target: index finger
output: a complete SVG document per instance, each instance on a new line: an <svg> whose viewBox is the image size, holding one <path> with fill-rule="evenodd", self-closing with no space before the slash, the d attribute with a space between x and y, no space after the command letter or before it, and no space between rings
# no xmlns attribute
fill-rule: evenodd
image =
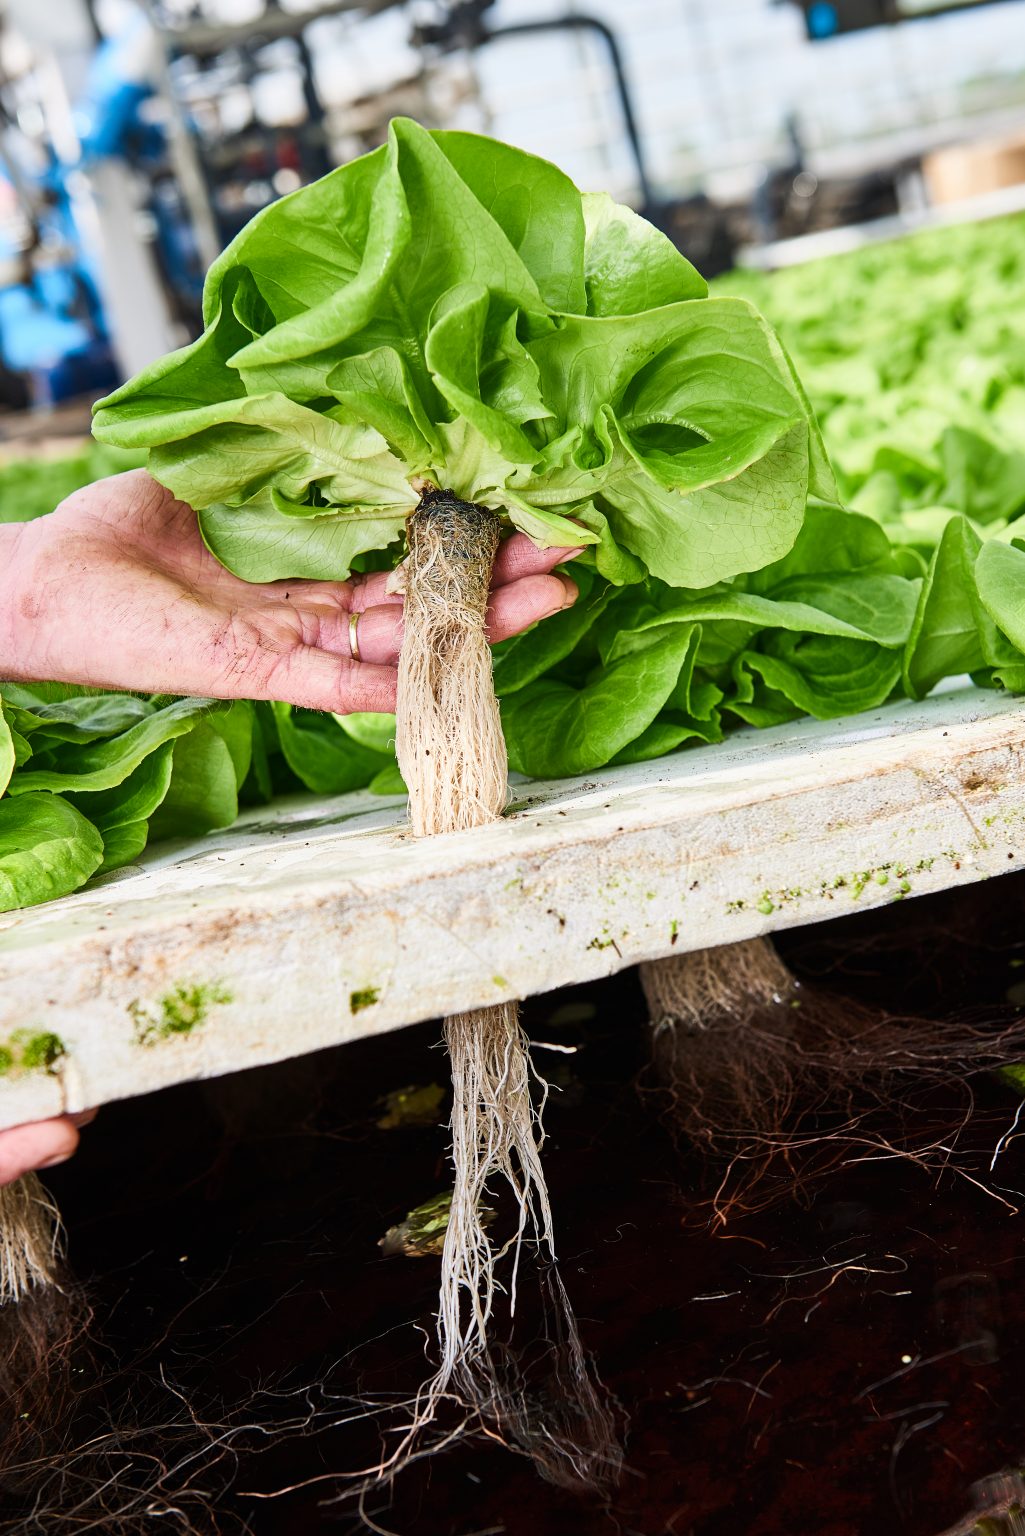
<svg viewBox="0 0 1025 1536"><path fill-rule="evenodd" d="M502 587L525 576L546 574L559 564L572 559L582 552L583 546L540 549L522 532L517 532L502 542L495 560L492 578L492 587Z"/></svg>
<svg viewBox="0 0 1025 1536"><path fill-rule="evenodd" d="M503 587L524 577L548 574L559 564L572 559L583 551L584 546L539 549L524 533L516 532L501 543L494 563L491 583L492 589ZM363 609L388 603L401 603L403 599L401 591L396 591L391 572L377 572L353 579L354 598L352 605L354 609Z"/></svg>

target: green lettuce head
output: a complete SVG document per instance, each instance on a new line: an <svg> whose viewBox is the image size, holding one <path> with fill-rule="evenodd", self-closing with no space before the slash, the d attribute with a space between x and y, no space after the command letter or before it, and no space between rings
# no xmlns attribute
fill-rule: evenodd
<svg viewBox="0 0 1025 1536"><path fill-rule="evenodd" d="M809 494L832 501L836 492L810 411L783 350L765 320L743 299L708 299L705 281L660 232L604 195L583 194L546 161L480 136L431 132L401 118L392 123L387 144L260 212L211 267L203 296L206 330L196 343L157 362L97 405L94 432L103 442L148 451L153 476L197 510L206 542L225 565L244 579L344 578L358 555L393 543L419 498L414 486L422 477L502 512L540 545L591 542L600 573L621 584L649 573L674 586L703 587L778 559L794 544Z"/></svg>

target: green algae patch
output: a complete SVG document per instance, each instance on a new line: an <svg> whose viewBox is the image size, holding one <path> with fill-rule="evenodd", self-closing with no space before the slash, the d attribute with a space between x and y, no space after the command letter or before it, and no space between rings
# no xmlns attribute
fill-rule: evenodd
<svg viewBox="0 0 1025 1536"><path fill-rule="evenodd" d="M388 1130L412 1127L434 1127L439 1124L446 1091L440 1084L431 1083L424 1085L410 1085L390 1092L377 1101L384 1111L376 1123L379 1129Z"/></svg>
<svg viewBox="0 0 1025 1536"><path fill-rule="evenodd" d="M609 948L614 948L618 950L618 945L614 937L611 936L607 924L602 933L593 937L587 945L585 949L590 950L603 951Z"/></svg>
<svg viewBox="0 0 1025 1536"><path fill-rule="evenodd" d="M375 1005L380 997L380 988L370 986L351 992L349 1001L351 1014L355 1015L364 1010Z"/></svg>
<svg viewBox="0 0 1025 1536"><path fill-rule="evenodd" d="M53 1073L58 1061L67 1054L66 1048L59 1036L52 1032L21 1029L13 1032L0 1046L0 1077L16 1077L29 1072Z"/></svg>
<svg viewBox="0 0 1025 1536"><path fill-rule="evenodd" d="M402 1256L415 1258L441 1256L450 1219L453 1191L447 1191L433 1197L408 1213L402 1221L388 1230L378 1243L383 1255L389 1257ZM481 1207L481 1222L486 1229L495 1221L496 1211L486 1206Z"/></svg>
<svg viewBox="0 0 1025 1536"><path fill-rule="evenodd" d="M221 984L192 984L180 983L162 997L153 1008L134 1000L127 1006L134 1025L137 1044L152 1045L162 1040L187 1035L207 1021L212 1008L232 1002L232 994Z"/></svg>
<svg viewBox="0 0 1025 1536"><path fill-rule="evenodd" d="M58 1036L52 1032L43 1032L30 1035L23 1040L21 1064L25 1071L39 1070L48 1072L52 1071L57 1061L66 1054L66 1048Z"/></svg>
<svg viewBox="0 0 1025 1536"><path fill-rule="evenodd" d="M912 877L930 872L940 857L948 861L956 871L961 868L961 856L954 850L945 850L942 855L923 857L913 864L892 860L848 873L841 873L821 879L815 886L766 889L748 899L738 898L728 901L725 908L726 914L732 916L754 910L764 916L801 904L807 899L833 901L838 894L846 892L855 903L870 886L885 887L894 884L890 899L901 900L913 893Z"/></svg>
<svg viewBox="0 0 1025 1536"><path fill-rule="evenodd" d="M998 1075L1009 1085L1025 1096L1025 1065L1015 1064L999 1069Z"/></svg>

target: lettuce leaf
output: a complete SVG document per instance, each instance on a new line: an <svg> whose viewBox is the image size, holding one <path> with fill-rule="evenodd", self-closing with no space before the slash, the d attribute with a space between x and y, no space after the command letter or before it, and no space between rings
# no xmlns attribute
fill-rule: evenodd
<svg viewBox="0 0 1025 1536"><path fill-rule="evenodd" d="M74 890L99 868L103 858L103 839L95 827L63 798L55 794L34 793L0 800L0 911L7 911L53 899Z"/></svg>

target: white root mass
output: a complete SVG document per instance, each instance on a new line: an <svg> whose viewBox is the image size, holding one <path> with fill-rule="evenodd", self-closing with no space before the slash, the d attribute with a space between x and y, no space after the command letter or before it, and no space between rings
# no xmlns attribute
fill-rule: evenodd
<svg viewBox="0 0 1025 1536"><path fill-rule="evenodd" d="M453 1078L452 1157L455 1186L443 1253L438 1322L439 1370L418 1395L413 1426L379 1472L389 1476L418 1454L414 1442L446 1399L533 1458L544 1475L559 1481L605 1481L618 1463L612 1421L589 1380L574 1318L553 1269L544 1285L558 1394L574 1405L562 1422L537 1425L514 1356L489 1338L497 1296L508 1293L510 1313L515 1305L517 1269L524 1240L534 1240L542 1265L554 1262L552 1219L540 1154L543 1137L531 1093L534 1074L515 1002L449 1017L444 1027ZM405 567L404 635L399 664L396 741L399 765L408 789L412 830L417 837L466 830L497 821L508 795L506 749L494 687L486 618L492 567L499 543L499 521L493 512L430 488L407 524L409 555ZM495 1181L511 1193L515 1218L511 1235L495 1246L481 1220ZM495 1266L507 1256L509 1273L499 1280Z"/></svg>
<svg viewBox="0 0 1025 1536"><path fill-rule="evenodd" d="M415 837L464 830L494 822L501 816L507 797L507 759L485 627L491 571L499 542L499 522L493 513L440 492L427 493L409 521L403 644L399 663L396 752L409 795L410 816ZM513 1191L518 1211L517 1242L534 1215L542 1241L551 1247L551 1220L530 1093L530 1063L514 1002L451 1017L444 1022L453 1083L452 1152L455 1186L444 1248L438 1326L440 1367L420 1406L428 1418L447 1391L476 1398L472 1375L487 1356L489 1323L496 1297L495 1252L480 1217L488 1179L501 1174Z"/></svg>
<svg viewBox="0 0 1025 1536"><path fill-rule="evenodd" d="M500 818L507 799L507 754L492 678L492 663L485 628L491 571L499 540L499 520L488 510L437 492L427 494L407 525L409 545L404 612L404 635L399 664L396 751L408 792L413 834L419 837L483 826Z"/></svg>
<svg viewBox="0 0 1025 1536"><path fill-rule="evenodd" d="M768 939L760 938L684 954L641 964L640 975L653 1029L657 1032L680 1029L684 1032L700 1032L720 1025L724 1019L746 1024L757 1010L793 1000L797 990L794 978Z"/></svg>
<svg viewBox="0 0 1025 1536"><path fill-rule="evenodd" d="M20 1301L35 1288L56 1284L61 1252L61 1230L58 1210L35 1173L28 1173L12 1183L0 1187L0 1305Z"/></svg>

